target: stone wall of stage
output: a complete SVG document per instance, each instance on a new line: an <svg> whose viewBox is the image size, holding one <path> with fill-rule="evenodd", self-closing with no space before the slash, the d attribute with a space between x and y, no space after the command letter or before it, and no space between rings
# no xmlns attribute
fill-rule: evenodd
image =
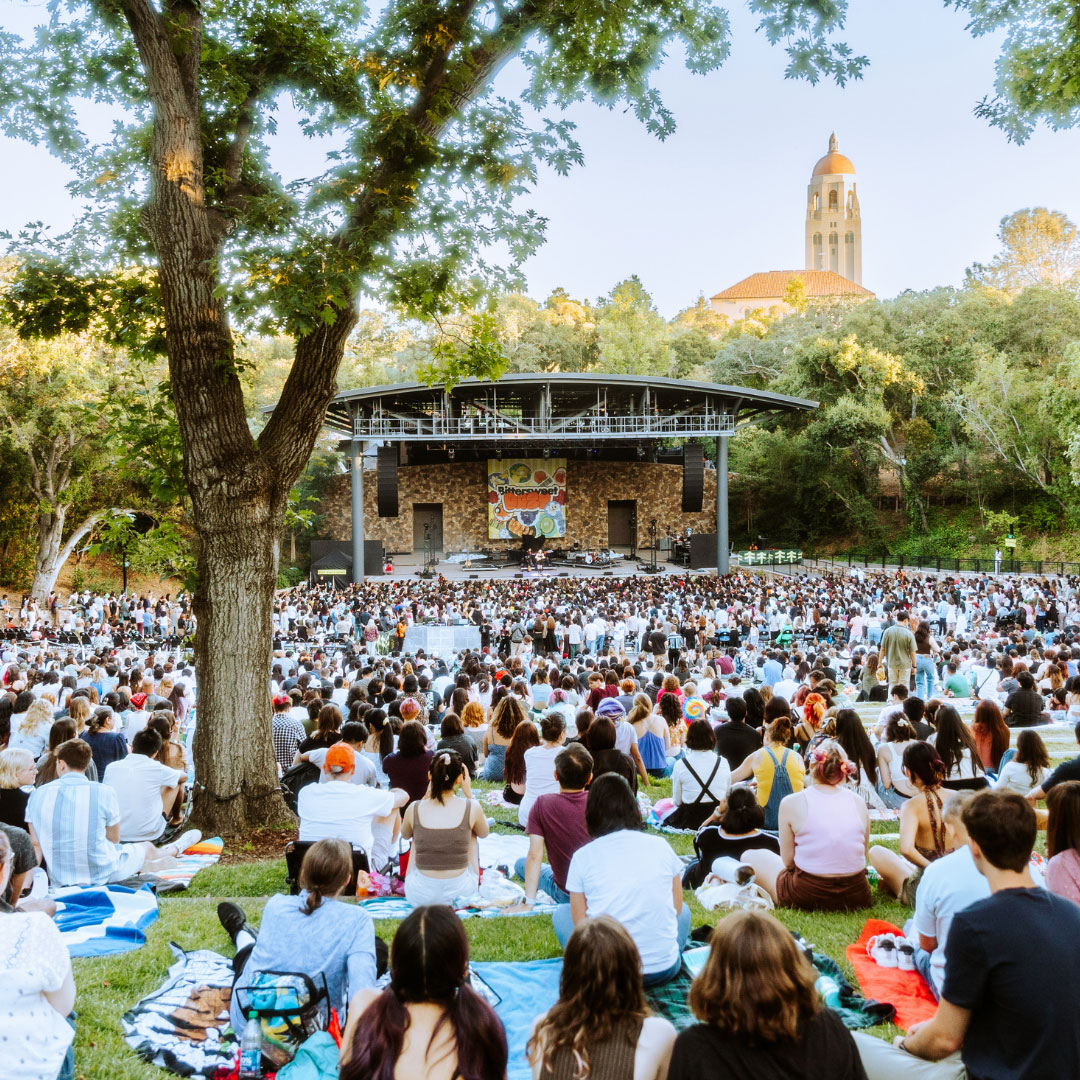
<svg viewBox="0 0 1080 1080"><path fill-rule="evenodd" d="M547 541L548 547L581 545L586 548L600 548L608 543L608 500L637 500L637 539L639 548L649 544L649 519L656 517L659 537L691 529L696 533L715 533L716 471L705 468L703 511L685 515L681 510L682 465L645 462L584 461L571 459L567 463L567 536ZM388 552L398 554L414 551L413 504L442 504L444 552L520 546L517 540L490 540L487 535L487 496L486 461L399 466L399 515L395 518L378 518L376 500L376 475L374 469L364 470L365 538L381 540ZM351 484L349 475L339 476L319 509L325 516L325 537L344 540L351 537Z"/></svg>

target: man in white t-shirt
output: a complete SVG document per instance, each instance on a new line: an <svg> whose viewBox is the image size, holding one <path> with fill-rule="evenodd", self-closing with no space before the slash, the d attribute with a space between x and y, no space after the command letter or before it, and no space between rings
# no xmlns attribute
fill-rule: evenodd
<svg viewBox="0 0 1080 1080"><path fill-rule="evenodd" d="M683 902L681 881L684 865L664 838L641 832L640 811L625 778L607 773L593 781L586 809L586 823L593 840L573 853L566 879L566 890L570 895L570 905L560 905L553 915L553 929L564 948L576 924L604 913L619 921L629 933L639 951L646 986L669 980L679 973L682 965L681 951L690 932L690 908Z"/></svg>
<svg viewBox="0 0 1080 1080"><path fill-rule="evenodd" d="M308 784L299 793L297 808L300 819L299 841L314 841L327 838L343 838L355 848L367 852L371 869L381 870L386 863L391 841L400 823L397 811L408 802L408 794L403 789L393 788L387 791L352 783L357 757L351 747L338 743L328 749L322 768L329 776L326 784Z"/></svg>
<svg viewBox="0 0 1080 1080"><path fill-rule="evenodd" d="M162 746L161 736L155 730L144 728L133 737L131 755L108 764L101 782L115 791L120 810L119 839L121 843L132 843L155 840L162 835L166 826L165 812L171 810L184 777L184 772L168 767L153 758Z"/></svg>
<svg viewBox="0 0 1080 1080"><path fill-rule="evenodd" d="M362 754L366 729L361 723L347 722L341 727L341 745L350 747L354 753L354 770L350 782L355 785L377 787L377 773L373 762ZM312 763L320 769L319 783L324 784L331 781L332 775L325 767L326 758L331 748L319 748L299 755L299 760Z"/></svg>
<svg viewBox="0 0 1080 1080"><path fill-rule="evenodd" d="M962 821L963 806L973 797L974 792L958 792L946 804L943 817L949 842L959 845L951 853L931 863L923 872L917 891L914 917L905 929L908 936L920 944L915 956L916 965L935 996L939 998L945 982L945 948L951 922L957 912L990 895L989 883L976 867L967 843L968 836Z"/></svg>

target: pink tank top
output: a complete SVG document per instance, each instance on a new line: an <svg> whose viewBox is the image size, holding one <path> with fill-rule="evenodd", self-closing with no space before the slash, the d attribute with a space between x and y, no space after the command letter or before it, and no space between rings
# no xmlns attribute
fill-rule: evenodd
<svg viewBox="0 0 1080 1080"><path fill-rule="evenodd" d="M858 795L844 788L836 788L824 793L819 785L810 785L803 790L807 805L806 821L802 829L795 834L795 850L794 861L797 867L805 872L817 875L849 875L864 870L866 866L865 841L865 825L860 810L863 805Z"/></svg>

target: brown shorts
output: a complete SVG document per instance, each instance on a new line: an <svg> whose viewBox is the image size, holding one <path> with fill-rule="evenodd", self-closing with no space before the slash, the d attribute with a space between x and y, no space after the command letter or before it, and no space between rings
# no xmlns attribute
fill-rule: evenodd
<svg viewBox="0 0 1080 1080"><path fill-rule="evenodd" d="M796 867L791 870L783 869L778 876L776 883L777 902L779 906L811 910L844 911L870 907L873 901L866 871L844 876L821 876L808 873Z"/></svg>

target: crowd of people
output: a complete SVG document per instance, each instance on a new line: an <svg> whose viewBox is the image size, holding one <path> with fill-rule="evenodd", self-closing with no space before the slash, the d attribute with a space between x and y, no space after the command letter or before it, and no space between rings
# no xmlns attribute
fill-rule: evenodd
<svg viewBox="0 0 1080 1080"><path fill-rule="evenodd" d="M1067 987L1080 943L1080 757L1053 767L1040 729L1059 720L1080 731L1080 581L995 577L957 579L857 572L826 575L372 582L343 589L303 585L278 596L269 691L270 729L283 790L296 810L305 851L297 895L271 898L256 932L238 906L223 902L218 916L235 944L237 986L268 970L320 974L346 1026L340 1076L501 1077L508 1054L499 1019L469 985L467 940L452 907L480 887L479 843L494 825L472 784L483 780L527 835L528 853L512 868L522 887L518 912L549 901L564 961L560 1001L535 1023L528 1053L535 1077L693 1078L725 1074L1003 1078L1080 1074L1075 994L1038 994L1036 979ZM23 1017L17 1040L35 1060L25 1076L70 1076L70 965L59 958L44 885L100 885L165 868L198 834L181 831L192 769L183 738L196 717L197 678L176 643L193 627L186 601L78 594L44 609L0 601L0 846L5 970L23 974L30 945L56 960L0 991ZM873 904L873 882L912 909L904 937L892 945L926 978L940 1009L897 1047L849 1034L814 991L814 972L792 937L770 914L743 911L719 919L689 1001L698 1024L679 1034L645 1008L644 989L678 976L692 921L684 892L713 875L754 881L779 908L855 912ZM384 956L367 913L342 899L360 874L399 874L412 909ZM479 647L441 655L403 648L410 628L430 623L475 626ZM695 857L687 864L645 819L693 834ZM871 820L899 817L899 852L872 843ZM1046 829L1045 872L1030 866L1039 829ZM669 776L671 797L653 800L650 789ZM233 1025L245 1019L234 995Z"/></svg>

